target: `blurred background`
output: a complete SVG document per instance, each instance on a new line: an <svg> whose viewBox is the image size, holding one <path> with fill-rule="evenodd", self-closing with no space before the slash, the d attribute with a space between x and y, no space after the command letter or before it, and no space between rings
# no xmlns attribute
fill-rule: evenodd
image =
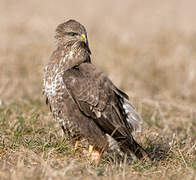
<svg viewBox="0 0 196 180"><path fill-rule="evenodd" d="M135 97L141 99L148 99L162 102L188 106L193 108L196 104L196 20L196 1L192 0L163 0L165 1L151 0L145 1L140 0L124 1L110 0L95 1L89 0L81 1L76 1L58 0L58 1L47 0L37 1L39 0L30 1L22 0L18 1L10 0L0 0L0 10L1 14L0 19L1 24L0 35L0 100L4 103L8 103L18 99L29 99L42 98L42 86L43 68L48 63L50 55L56 47L54 36L54 32L57 25L71 18L80 22L87 28L90 47L92 52L92 62L109 76L117 86L126 91L131 97Z"/></svg>

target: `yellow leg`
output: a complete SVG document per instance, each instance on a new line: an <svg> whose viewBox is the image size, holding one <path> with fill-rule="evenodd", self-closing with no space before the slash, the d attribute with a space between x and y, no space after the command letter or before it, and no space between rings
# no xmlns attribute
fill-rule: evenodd
<svg viewBox="0 0 196 180"><path fill-rule="evenodd" d="M93 146L91 145L89 145L89 152L88 156L91 156L93 151Z"/></svg>
<svg viewBox="0 0 196 180"><path fill-rule="evenodd" d="M100 152L96 150L95 150L93 145L89 145L88 152L87 149L83 151L84 155L85 153L87 157L88 155L88 159L91 161L89 162L95 162L95 164L97 167L101 159L102 153L103 152Z"/></svg>
<svg viewBox="0 0 196 180"><path fill-rule="evenodd" d="M79 142L77 139L74 147L75 152L77 150Z"/></svg>

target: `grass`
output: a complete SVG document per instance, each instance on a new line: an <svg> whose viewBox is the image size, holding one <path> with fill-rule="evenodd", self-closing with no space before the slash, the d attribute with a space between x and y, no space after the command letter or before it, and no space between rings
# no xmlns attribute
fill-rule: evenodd
<svg viewBox="0 0 196 180"><path fill-rule="evenodd" d="M106 158L102 159L101 164L97 167L89 161L87 157L82 153L85 148L81 143L77 151L75 151L73 141L64 136L58 124L53 120L50 114L40 99L29 100L25 101L14 102L8 105L2 105L0 109L0 150L1 164L0 162L1 171L0 176L4 179L14 178L33 179L47 179L50 177L56 179L65 177L68 179L77 178L90 178L117 179L121 177L129 179L130 177L136 178L169 178L173 179L186 177L191 178L195 177L196 167L196 129L194 125L194 120L188 122L193 125L188 126L182 121L169 128L169 124L165 126L162 123L162 116L159 112L160 107L154 106L148 102L143 102L143 110L142 114L144 119L144 130L141 135L137 137L151 155L153 159L153 162L145 161L135 161L130 164L119 163L108 161ZM172 118L176 118L180 111L186 118L187 114L176 107L170 108L170 113L168 109L163 111L172 114Z"/></svg>
<svg viewBox="0 0 196 180"><path fill-rule="evenodd" d="M17 3L5 0L1 2L0 10L2 14L0 18L3 25L0 34L0 157L0 180L13 179L95 179L196 179L196 173L196 80L196 60L196 42L195 33L196 27L194 21L195 14L194 1L190 1L188 5L186 1L169 1L159 2L151 0L147 2L133 1L124 3L109 1L105 2L104 9L100 2L90 1L65 2L60 0L55 4L49 1L32 1L27 4L24 0ZM47 64L50 54L56 48L53 37L56 25L71 17L77 19L87 27L90 47L92 52L92 60L95 65L106 73L116 85L129 94L131 101L140 113L143 119L143 132L134 136L152 156L153 161L141 161L135 160L128 165L126 158L119 163L110 161L106 156L102 159L99 166L95 166L83 152L85 148L85 142L80 142L78 150L74 150L74 141L66 136L51 115L42 95L42 84L43 68Z"/></svg>

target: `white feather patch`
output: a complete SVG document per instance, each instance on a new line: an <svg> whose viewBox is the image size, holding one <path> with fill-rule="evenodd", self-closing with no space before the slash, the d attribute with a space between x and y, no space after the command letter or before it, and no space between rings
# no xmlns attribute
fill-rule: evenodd
<svg viewBox="0 0 196 180"><path fill-rule="evenodd" d="M99 118L101 117L101 112L99 111L93 110L93 113L94 111L98 119Z"/></svg>
<svg viewBox="0 0 196 180"><path fill-rule="evenodd" d="M123 101L124 99L123 107L125 111L126 115L127 113L127 117L126 119L129 124L130 122L130 124L133 128L133 132L141 132L141 129L142 119L135 109L130 103L127 99L124 98Z"/></svg>
<svg viewBox="0 0 196 180"><path fill-rule="evenodd" d="M116 150L120 152L120 148L117 141L112 137L110 135L106 134L106 136L108 144L108 148L111 150Z"/></svg>

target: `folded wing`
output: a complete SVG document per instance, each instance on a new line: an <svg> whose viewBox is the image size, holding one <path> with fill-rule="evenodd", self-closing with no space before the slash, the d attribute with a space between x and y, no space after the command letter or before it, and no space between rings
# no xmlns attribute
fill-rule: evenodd
<svg viewBox="0 0 196 180"><path fill-rule="evenodd" d="M75 102L82 113L90 118L95 121L100 128L106 133L111 135L111 133L114 137L121 138L126 137L130 135L135 131L141 131L141 118L134 108L128 100L128 96L123 92L115 87L112 82L108 79L106 75L94 68L93 64L84 63L79 66L66 71L64 74L64 81L67 90L72 97Z"/></svg>

